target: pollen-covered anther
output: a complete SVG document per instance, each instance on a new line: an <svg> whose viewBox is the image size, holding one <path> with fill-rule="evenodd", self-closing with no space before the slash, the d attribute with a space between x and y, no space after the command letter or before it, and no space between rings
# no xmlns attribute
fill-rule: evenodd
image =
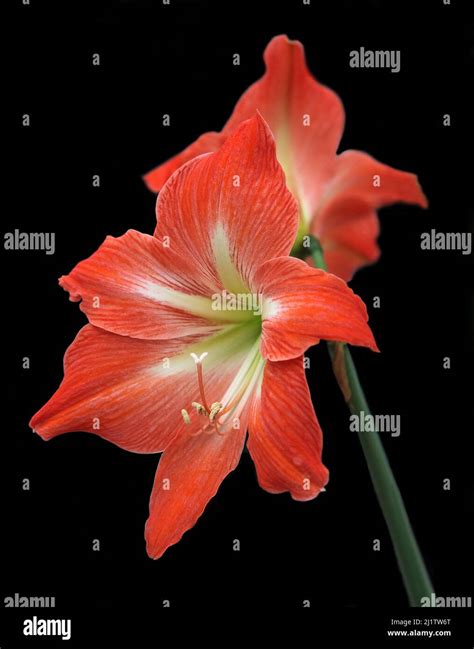
<svg viewBox="0 0 474 649"><path fill-rule="evenodd" d="M185 423L185 424L189 425L191 422L190 417L186 409L182 409L181 412L181 414Z"/></svg>
<svg viewBox="0 0 474 649"><path fill-rule="evenodd" d="M198 414L203 415L207 415L208 413L205 407L201 404L197 402L192 402L192 406L196 411Z"/></svg>
<svg viewBox="0 0 474 649"><path fill-rule="evenodd" d="M209 415L209 419L212 423L213 422L217 414L221 411L223 407L222 403L219 402L215 402L211 404Z"/></svg>

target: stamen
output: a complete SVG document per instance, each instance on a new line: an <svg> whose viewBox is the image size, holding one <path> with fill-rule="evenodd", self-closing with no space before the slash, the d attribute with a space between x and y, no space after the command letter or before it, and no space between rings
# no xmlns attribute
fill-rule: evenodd
<svg viewBox="0 0 474 649"><path fill-rule="evenodd" d="M222 409L222 404L219 402L214 402L211 406L209 413L209 419L212 423L213 422L215 417Z"/></svg>
<svg viewBox="0 0 474 649"><path fill-rule="evenodd" d="M181 412L185 424L189 425L191 422L188 412L187 413L186 409L182 409Z"/></svg>
<svg viewBox="0 0 474 649"><path fill-rule="evenodd" d="M264 366L264 362L259 352L260 345L258 339L250 350L238 372L224 394L221 401L212 402L209 407L205 394L202 363L203 359L207 356L206 352L200 355L191 353L196 365L200 397L200 402L193 401L191 405L199 415L205 415L207 420L205 424L196 431L189 434L194 437L203 433L210 435L216 433L222 436L227 434L231 429L232 417L239 417L253 391L256 384L259 380ZM182 415L187 424L190 418L187 411L183 410Z"/></svg>
<svg viewBox="0 0 474 649"><path fill-rule="evenodd" d="M220 414L221 415L227 414L229 412L237 405L245 391L246 388L245 383L240 389L232 400L227 404L225 408L223 408Z"/></svg>
<svg viewBox="0 0 474 649"><path fill-rule="evenodd" d="M198 414L202 415L206 415L208 414L206 410L203 405L197 402L192 402L192 407L196 410Z"/></svg>
<svg viewBox="0 0 474 649"><path fill-rule="evenodd" d="M259 342L258 340L248 355L247 361L241 369L240 372L242 372L241 376L236 378L232 387L235 391L232 399L228 402L219 415L221 417L224 415L229 415L229 420L231 415L238 407L248 390L249 384L255 382L255 371L258 367L259 363L259 356L258 352L259 348Z"/></svg>

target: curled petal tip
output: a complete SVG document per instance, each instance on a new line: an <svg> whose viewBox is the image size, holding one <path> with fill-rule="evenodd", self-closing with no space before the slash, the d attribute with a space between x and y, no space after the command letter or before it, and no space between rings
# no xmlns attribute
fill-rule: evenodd
<svg viewBox="0 0 474 649"><path fill-rule="evenodd" d="M64 275L58 279L58 283L63 289L69 293L69 300L73 302L77 302L82 299L80 294L73 289L73 284L71 280L70 276Z"/></svg>
<svg viewBox="0 0 474 649"><path fill-rule="evenodd" d="M378 353L381 351L378 346L369 324L367 324L368 328L369 328L370 340L367 345L368 348L372 351Z"/></svg>
<svg viewBox="0 0 474 649"><path fill-rule="evenodd" d="M420 195L419 206L425 209L429 208L429 202L427 197L423 191L420 184L418 180L417 179L418 188L419 186Z"/></svg>

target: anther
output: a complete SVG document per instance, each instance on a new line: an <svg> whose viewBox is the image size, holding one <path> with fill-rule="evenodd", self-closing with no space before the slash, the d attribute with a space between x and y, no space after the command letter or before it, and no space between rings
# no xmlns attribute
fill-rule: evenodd
<svg viewBox="0 0 474 649"><path fill-rule="evenodd" d="M219 402L215 402L211 404L209 415L209 420L213 423L214 419L218 413L222 410L222 403Z"/></svg>
<svg viewBox="0 0 474 649"><path fill-rule="evenodd" d="M181 412L184 422L188 425L191 421L188 412L187 413L186 409L182 409Z"/></svg>
<svg viewBox="0 0 474 649"><path fill-rule="evenodd" d="M207 412L203 405L197 402L192 402L192 407L196 410L198 414L203 415L207 415Z"/></svg>

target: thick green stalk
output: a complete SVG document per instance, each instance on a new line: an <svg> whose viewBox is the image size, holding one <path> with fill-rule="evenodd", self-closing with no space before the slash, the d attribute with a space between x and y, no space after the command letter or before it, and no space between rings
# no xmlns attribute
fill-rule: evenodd
<svg viewBox="0 0 474 649"><path fill-rule="evenodd" d="M408 597L411 606L421 606L421 597L430 597L434 591L405 508L401 494L395 479L378 433L361 431L358 434L378 501L384 516L389 532ZM348 347L342 343L328 343L330 353L336 377L351 413L360 416L370 415L370 410ZM326 269L321 247L317 239L311 238L311 254L316 267Z"/></svg>

